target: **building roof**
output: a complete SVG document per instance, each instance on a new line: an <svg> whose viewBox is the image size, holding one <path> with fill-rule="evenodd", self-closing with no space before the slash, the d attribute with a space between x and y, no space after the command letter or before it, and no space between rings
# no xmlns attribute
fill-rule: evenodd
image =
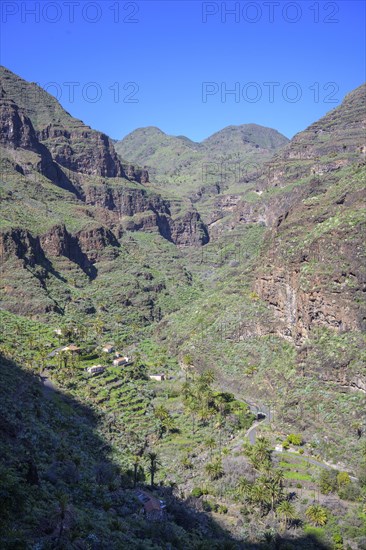
<svg viewBox="0 0 366 550"><path fill-rule="evenodd" d="M82 349L74 344L71 344L63 348L64 351L80 351L78 350Z"/></svg>
<svg viewBox="0 0 366 550"><path fill-rule="evenodd" d="M159 511L160 512L165 509L165 505L162 501L145 491L136 491L137 496L139 500L143 505L145 510L147 513L155 511Z"/></svg>

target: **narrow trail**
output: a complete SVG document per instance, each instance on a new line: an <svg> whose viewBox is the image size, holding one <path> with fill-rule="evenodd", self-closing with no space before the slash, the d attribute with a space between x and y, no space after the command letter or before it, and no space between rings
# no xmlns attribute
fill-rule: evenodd
<svg viewBox="0 0 366 550"><path fill-rule="evenodd" d="M252 413L256 415L260 412L264 413L266 416L260 420L256 420L252 426L246 431L245 438L249 439L249 441L253 446L256 440L258 427L264 423L270 423L273 417L273 414L268 406L262 404L258 405L249 401L246 401L248 404ZM293 452L293 456L300 458L310 464L326 470L340 470L339 466L325 461L321 462L307 455L299 455ZM233 451L239 451L244 442L242 439L233 449ZM357 481L358 478L354 476L352 470L343 470L348 472L352 480ZM274 450L273 453L279 455L280 455L287 451Z"/></svg>

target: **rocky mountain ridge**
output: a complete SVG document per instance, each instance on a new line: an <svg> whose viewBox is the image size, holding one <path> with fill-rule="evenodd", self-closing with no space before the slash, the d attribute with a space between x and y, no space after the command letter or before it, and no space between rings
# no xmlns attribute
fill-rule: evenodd
<svg viewBox="0 0 366 550"><path fill-rule="evenodd" d="M105 208L115 213L108 230L117 228L117 235L120 230L117 226L123 217L122 226L130 230L157 230L165 238L171 240L177 238L176 244L201 244L208 241L207 232L197 213L191 212L187 219L196 219L195 224L190 224L184 229L185 214L176 221L171 217L169 203L151 189L146 190L145 186L149 180L148 172L131 164L121 162L116 153L112 141L107 136L88 127L65 112L54 98L36 85L25 82L6 69L0 68L1 90L0 107L1 143L5 149L2 158L8 163L3 173L8 172L15 176L14 172L41 182L43 177L70 193L83 204L96 207L96 211L88 210L87 215L108 225L111 219L102 212ZM132 219L139 214L139 220Z"/></svg>

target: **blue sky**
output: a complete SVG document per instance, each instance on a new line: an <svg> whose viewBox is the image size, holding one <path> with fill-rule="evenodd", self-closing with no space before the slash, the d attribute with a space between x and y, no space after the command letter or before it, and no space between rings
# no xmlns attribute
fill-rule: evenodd
<svg viewBox="0 0 366 550"><path fill-rule="evenodd" d="M200 140L228 125L254 122L277 129L290 138L339 104L344 95L365 81L365 3L361 1L245 1L241 2L159 1L47 1L2 1L1 8L1 63L25 79L38 83L58 98L66 110L89 125L117 139L141 126L157 126L168 134L185 135L194 140Z"/></svg>

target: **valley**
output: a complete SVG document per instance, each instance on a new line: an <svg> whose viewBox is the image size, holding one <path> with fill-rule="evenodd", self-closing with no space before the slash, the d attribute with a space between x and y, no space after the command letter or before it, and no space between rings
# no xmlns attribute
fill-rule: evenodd
<svg viewBox="0 0 366 550"><path fill-rule="evenodd" d="M366 288L365 213L365 85L347 94L342 104L290 140L272 129L254 124L230 126L199 143L182 136L169 136L155 127L140 128L117 142L70 116L52 96L3 67L0 71L1 170L0 175L0 404L2 496L1 545L4 549L187 549L363 549L366 541L366 413L365 292ZM155 506L155 514L140 500L145 493Z"/></svg>

